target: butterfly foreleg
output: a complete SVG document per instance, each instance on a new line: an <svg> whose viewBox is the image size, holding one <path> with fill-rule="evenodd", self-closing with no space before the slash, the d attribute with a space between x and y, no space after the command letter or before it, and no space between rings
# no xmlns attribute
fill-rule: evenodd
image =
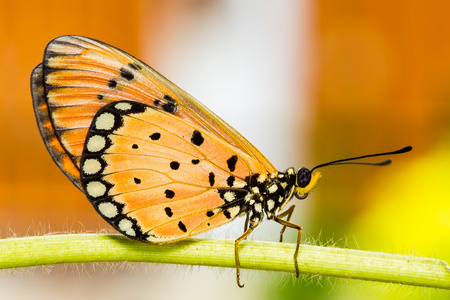
<svg viewBox="0 0 450 300"><path fill-rule="evenodd" d="M290 218L295 207L293 204L291 207L290 207L284 212L277 216L273 216L274 222L275 221L284 226L281 232L281 236L282 235L286 227L289 227L298 230L298 234L296 247L293 258L294 258L294 261L296 273L296 276L298 279L299 275L299 271L297 258L298 256L299 249L302 233L302 227L296 224L289 222ZM280 219L283 217L287 215L287 220Z"/></svg>

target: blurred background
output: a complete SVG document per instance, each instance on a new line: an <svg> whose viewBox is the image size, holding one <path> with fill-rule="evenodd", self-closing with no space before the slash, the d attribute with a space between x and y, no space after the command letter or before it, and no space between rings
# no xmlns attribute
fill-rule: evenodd
<svg viewBox="0 0 450 300"><path fill-rule="evenodd" d="M448 22L450 3L446 1L367 1L255 0L117 1L113 0L81 1L0 1L0 209L0 234L2 238L62 232L103 232L112 230L95 212L87 200L54 165L42 141L35 123L29 87L29 77L34 66L41 62L46 44L55 37L68 34L84 35L113 45L141 59L205 104L245 136L282 171L289 167L309 167L335 159L394 150L411 144L414 152L394 157L390 167L338 166L322 169L323 177L317 189L304 201L293 200L297 206L293 221L303 226L304 240L308 243L431 257L450 261L450 192L448 187L450 160L450 29ZM289 275L243 270L244 290L235 285L235 270L161 265L131 266L80 266L72 267L38 268L31 272L14 271L1 273L0 288L5 299L54 299L117 298L136 299L156 297L172 298L219 299L386 299L395 298L420 299L424 296L447 300L448 292L346 280L320 279L309 276L298 280ZM243 220L238 220L229 225L207 233L207 237L236 239L242 232ZM250 238L261 240L277 240L280 228L277 223L265 221ZM295 243L295 233L290 231L286 240Z"/></svg>

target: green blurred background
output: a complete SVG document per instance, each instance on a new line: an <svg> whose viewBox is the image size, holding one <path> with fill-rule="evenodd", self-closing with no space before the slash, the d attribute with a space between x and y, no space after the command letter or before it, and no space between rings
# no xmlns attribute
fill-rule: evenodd
<svg viewBox="0 0 450 300"><path fill-rule="evenodd" d="M41 61L46 43L59 35L79 34L107 42L140 58L204 103L247 137L281 170L291 167L312 166L331 160L398 149L409 144L414 147L413 152L392 158L394 162L390 167L339 166L322 169L323 177L315 192L305 200L298 203L294 221L303 226L305 239L312 243L327 244L364 250L417 255L450 261L450 194L449 190L450 144L450 27L448 23L450 3L446 1L303 1L289 0L209 1L205 0L167 1L16 1L0 0L0 137L0 233L2 237L42 234L53 232L85 232L112 231L95 212L85 198L54 165L42 142L35 124L29 89L30 70ZM31 275L18 272L2 273L0 284L3 296L16 299L79 299L83 298L136 299L148 298L221 299L398 299L448 299L448 292L353 281L310 278L294 281L291 275L244 271L245 289L236 288L233 270L164 266L140 266L134 269L101 265L70 268L37 269ZM242 233L242 220L205 235L216 238L235 238ZM252 238L276 240L279 226L265 221ZM287 239L295 242L295 232Z"/></svg>

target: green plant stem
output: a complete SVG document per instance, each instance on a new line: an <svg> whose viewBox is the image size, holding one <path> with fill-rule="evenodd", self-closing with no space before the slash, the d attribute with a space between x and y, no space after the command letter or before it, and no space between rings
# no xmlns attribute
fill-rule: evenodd
<svg viewBox="0 0 450 300"><path fill-rule="evenodd" d="M199 265L235 268L234 240L196 239L188 239L177 243L157 245L135 241L120 235L104 234L68 234L4 239L0 241L0 269L56 264L102 262L142 262ZM298 258L299 269L301 273L395 283L418 286L439 288L450 290L450 269L446 263L437 259L327 247L301 245ZM275 271L294 272L293 255L296 244L250 241L243 241L239 248L241 268Z"/></svg>

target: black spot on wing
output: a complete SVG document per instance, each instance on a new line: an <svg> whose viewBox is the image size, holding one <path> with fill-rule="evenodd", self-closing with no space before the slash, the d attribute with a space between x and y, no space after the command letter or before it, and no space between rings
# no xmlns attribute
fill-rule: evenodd
<svg viewBox="0 0 450 300"><path fill-rule="evenodd" d="M176 170L178 170L180 166L180 163L176 162L177 161L172 161L170 164L171 169Z"/></svg>
<svg viewBox="0 0 450 300"><path fill-rule="evenodd" d="M238 158L236 155L231 156L227 161L227 164L229 169L231 172L235 171L235 169Z"/></svg>
<svg viewBox="0 0 450 300"><path fill-rule="evenodd" d="M151 135L150 136L151 139L154 140L159 140L161 136L161 134L157 132L155 133L154 133Z"/></svg>
<svg viewBox="0 0 450 300"><path fill-rule="evenodd" d="M136 184L140 184L141 183L141 179L135 177L134 180L134 181Z"/></svg>
<svg viewBox="0 0 450 300"><path fill-rule="evenodd" d="M174 191L167 189L166 188L165 193L166 198L172 199L175 195Z"/></svg>
<svg viewBox="0 0 450 300"><path fill-rule="evenodd" d="M164 209L168 217L172 217L173 215L173 213L170 207L167 207Z"/></svg>
<svg viewBox="0 0 450 300"><path fill-rule="evenodd" d="M134 79L134 75L131 71L127 69L122 67L120 70L120 76L124 78L129 81L133 80Z"/></svg>
<svg viewBox="0 0 450 300"><path fill-rule="evenodd" d="M194 131L191 138L191 142L195 145L200 146L202 145L204 141L204 137L202 135L200 131L194 130Z"/></svg>
<svg viewBox="0 0 450 300"><path fill-rule="evenodd" d="M196 165L200 163L200 160L198 159L194 159L190 162L192 162L192 164Z"/></svg>
<svg viewBox="0 0 450 300"><path fill-rule="evenodd" d="M103 100L104 97L102 96L104 95L98 94L97 97L98 100Z"/></svg>
<svg viewBox="0 0 450 300"><path fill-rule="evenodd" d="M210 186L213 186L215 182L215 174L212 172L210 172L209 175L209 180Z"/></svg>
<svg viewBox="0 0 450 300"><path fill-rule="evenodd" d="M232 175L228 177L227 180L227 185L230 187L232 187L235 181L235 177Z"/></svg>
<svg viewBox="0 0 450 300"><path fill-rule="evenodd" d="M108 81L108 87L113 88L115 88L117 85L117 81L114 79L112 79Z"/></svg>
<svg viewBox="0 0 450 300"><path fill-rule="evenodd" d="M161 106L163 110L169 113L173 114L176 112L177 108L177 102L170 97L166 95L164 98L167 102L165 103Z"/></svg>
<svg viewBox="0 0 450 300"><path fill-rule="evenodd" d="M212 211L207 211L206 214L207 217L211 217L214 216L214 212Z"/></svg>
<svg viewBox="0 0 450 300"><path fill-rule="evenodd" d="M178 226L181 231L186 232L187 232L187 229L185 225L182 221L179 221Z"/></svg>
<svg viewBox="0 0 450 300"><path fill-rule="evenodd" d="M135 63L128 63L128 66L133 69L137 71L142 69L143 68L139 65Z"/></svg>
<svg viewBox="0 0 450 300"><path fill-rule="evenodd" d="M132 147L134 149L138 149L138 145L137 144L133 144Z"/></svg>
<svg viewBox="0 0 450 300"><path fill-rule="evenodd" d="M231 219L232 217L229 211L228 210L224 210L223 212L224 216L228 219Z"/></svg>

